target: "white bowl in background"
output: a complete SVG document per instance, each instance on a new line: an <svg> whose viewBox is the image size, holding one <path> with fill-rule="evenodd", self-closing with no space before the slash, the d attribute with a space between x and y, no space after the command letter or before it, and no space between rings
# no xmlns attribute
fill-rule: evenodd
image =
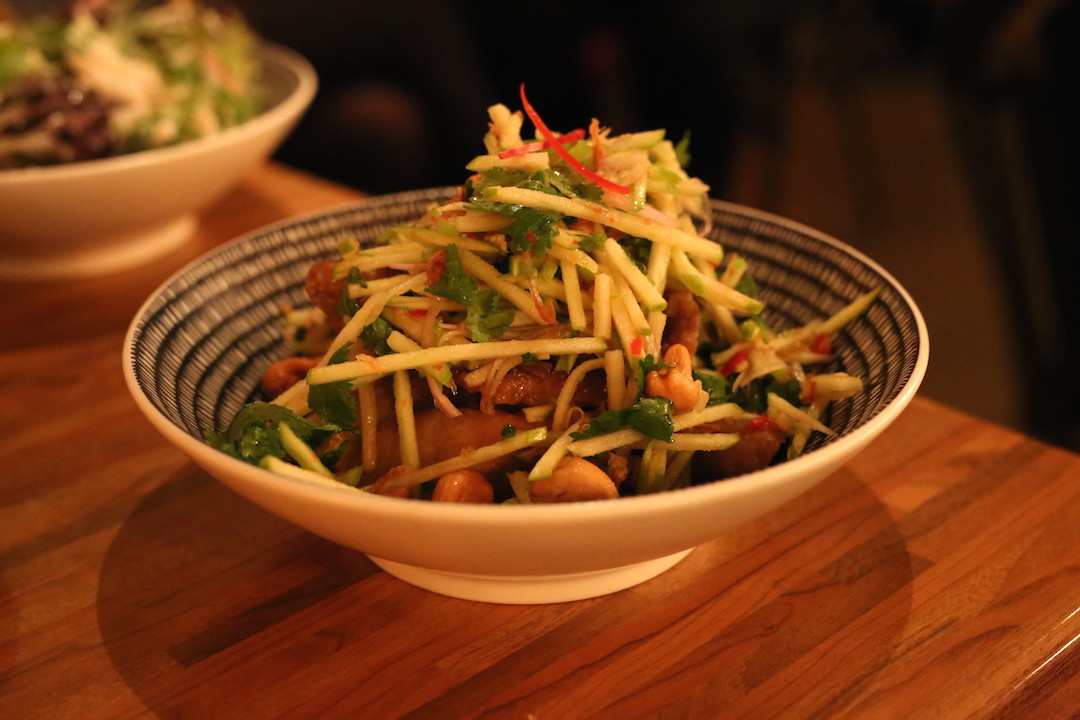
<svg viewBox="0 0 1080 720"><path fill-rule="evenodd" d="M107 158L50 166L0 170L0 278L23 280L49 280L98 275L131 268L173 250L191 236L197 223L197 213L229 190L254 165L272 155L309 106L318 87L316 72L307 60L291 50L265 42L259 47L264 69L259 84L267 96L267 108L244 123L206 137L171 146Z"/></svg>
<svg viewBox="0 0 1080 720"><path fill-rule="evenodd" d="M547 603L587 598L627 588L664 572L696 547L791 500L843 465L892 423L915 395L928 363L928 334L919 310L903 287L876 263L845 244L791 221L737 206L715 202L712 237L747 258L773 325L783 328L827 316L874 286L881 286L880 296L867 312L838 333L836 367L865 379L865 393L835 404L828 419L837 436L816 436L802 457L742 476L659 494L562 505L464 505L389 498L284 478L219 452L201 440L207 428L222 429L242 404L257 398L260 375L270 362L286 353L280 331L280 306L305 304L304 273L313 261L333 256L336 237L345 232L372 243L387 226L411 220L450 191L444 188L374 198L281 223L240 238L189 264L155 291L133 319L124 348L124 373L133 398L152 424L207 472L254 503L314 533L364 553L383 569L411 584L450 596L499 603Z"/></svg>

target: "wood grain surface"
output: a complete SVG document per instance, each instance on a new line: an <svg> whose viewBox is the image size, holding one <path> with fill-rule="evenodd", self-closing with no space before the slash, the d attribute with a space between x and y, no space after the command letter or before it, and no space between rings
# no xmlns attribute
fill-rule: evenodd
<svg viewBox="0 0 1080 720"><path fill-rule="evenodd" d="M214 245L274 220L358 198L358 193L270 164L207 212L191 247L136 271L68 284L0 284L0 718L507 718L549 720L580 718L1077 718L1080 707L1080 458L921 397L866 451L803 497L698 549L672 570L635 588L593 600L541 606L503 606L455 600L411 587L377 569L366 557L299 530L241 499L191 464L141 417L124 386L119 363L124 329L143 299L177 267Z"/></svg>

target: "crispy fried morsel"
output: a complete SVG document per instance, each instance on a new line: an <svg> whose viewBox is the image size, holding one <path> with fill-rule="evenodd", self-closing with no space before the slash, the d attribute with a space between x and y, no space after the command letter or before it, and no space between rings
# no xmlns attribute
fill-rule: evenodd
<svg viewBox="0 0 1080 720"><path fill-rule="evenodd" d="M319 357L303 357L297 356L284 358L273 362L264 373L261 383L262 391L267 399L274 399L305 377L306 373L318 363Z"/></svg>
<svg viewBox="0 0 1080 720"><path fill-rule="evenodd" d="M451 418L436 408L415 412L416 430L419 440L420 462L424 466L454 457L465 451L493 444L502 440L501 432L508 423L520 431L538 426L540 423L528 423L520 415L499 411L489 414L467 407L459 417ZM380 477L401 462L399 434L396 422L391 419L377 425L377 465L371 477ZM510 469L513 464L512 457L504 457L483 463L471 468L485 475L492 476ZM337 466L339 473L361 463L361 443L353 441L346 449Z"/></svg>
<svg viewBox="0 0 1080 720"><path fill-rule="evenodd" d="M508 371L494 393L494 405L541 405L555 402L569 374L562 371L556 371L550 363L539 362L519 365ZM581 381L574 394L573 403L581 407L595 408L602 404L606 396L605 380L602 374L590 373ZM460 375L457 377L459 388L466 389Z"/></svg>
<svg viewBox="0 0 1080 720"><path fill-rule="evenodd" d="M665 298L668 303L666 310L667 320L664 330L662 344L662 353L666 353L669 347L676 344L684 345L692 357L697 351L700 328L701 311L695 296L689 290L681 289L674 289L667 292Z"/></svg>
<svg viewBox="0 0 1080 720"><path fill-rule="evenodd" d="M340 449L346 443L352 441L353 437L352 433L344 431L339 431L331 434L324 439L315 449L317 455L322 456L332 453Z"/></svg>
<svg viewBox="0 0 1080 720"><path fill-rule="evenodd" d="M375 391L376 401L376 413L378 421L396 422L395 398L392 377L384 377L372 383ZM433 407L431 394L425 379L417 374L409 372L409 378L414 410L418 411Z"/></svg>
<svg viewBox="0 0 1080 720"><path fill-rule="evenodd" d="M701 425L693 429L693 432L738 432L741 437L740 441L728 449L696 453L694 460L699 472L710 480L730 477L762 469L769 466L785 440L785 433L771 421L729 419Z"/></svg>
<svg viewBox="0 0 1080 720"><path fill-rule="evenodd" d="M606 466L605 470L617 487L627 478L629 471L629 462L626 456L616 451L606 453Z"/></svg>
<svg viewBox="0 0 1080 720"><path fill-rule="evenodd" d="M305 291L309 298L326 316L330 327L335 330L340 330L345 325L345 319L341 314L341 301L346 283L346 279L334 280L335 261L331 260L317 261L310 267L305 279ZM389 268L380 268L362 273L361 277L366 281L381 279L395 275L396 271Z"/></svg>
<svg viewBox="0 0 1080 720"><path fill-rule="evenodd" d="M331 328L339 330L345 325L339 307L345 282L341 280L334 280L334 262L330 260L324 260L312 264L307 273L305 280L305 290L307 295L316 306L323 311Z"/></svg>

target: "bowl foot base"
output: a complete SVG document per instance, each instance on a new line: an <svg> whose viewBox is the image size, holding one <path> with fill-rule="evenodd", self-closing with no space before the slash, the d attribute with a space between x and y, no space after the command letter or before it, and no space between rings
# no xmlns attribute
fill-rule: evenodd
<svg viewBox="0 0 1080 720"><path fill-rule="evenodd" d="M85 251L35 255L0 254L0 278L12 280L38 281L86 278L122 271L136 267L176 249L193 235L197 224L197 217L189 214L170 220L165 223L110 239L109 244Z"/></svg>
<svg viewBox="0 0 1080 720"><path fill-rule="evenodd" d="M610 569L561 575L527 576L501 576L458 573L421 568L369 556L374 563L390 574L405 582L427 590L459 599L502 604L546 604L586 599L612 593L634 586L659 575L675 565L690 553L691 549L645 562Z"/></svg>

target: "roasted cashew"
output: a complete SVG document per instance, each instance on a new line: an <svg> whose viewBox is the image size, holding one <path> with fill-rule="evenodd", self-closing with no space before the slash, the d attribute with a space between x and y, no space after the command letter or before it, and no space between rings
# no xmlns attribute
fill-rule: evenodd
<svg viewBox="0 0 1080 720"><path fill-rule="evenodd" d="M565 457L558 464L550 476L533 482L529 485L529 498L534 503L554 503L618 498L618 491L615 484L607 474L594 464L584 459L575 457Z"/></svg>
<svg viewBox="0 0 1080 720"><path fill-rule="evenodd" d="M690 353L683 344L672 344L662 358L664 364L670 367L651 371L647 374L645 382L645 394L650 397L665 397L673 403L675 413L683 413L691 411L697 405L701 391L700 383L693 378Z"/></svg>

